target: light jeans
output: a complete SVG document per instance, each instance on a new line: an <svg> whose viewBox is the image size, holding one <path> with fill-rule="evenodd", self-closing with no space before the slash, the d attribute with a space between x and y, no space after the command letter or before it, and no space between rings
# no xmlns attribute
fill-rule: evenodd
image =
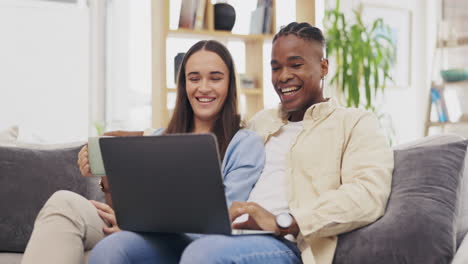
<svg viewBox="0 0 468 264"><path fill-rule="evenodd" d="M69 191L57 191L48 200L37 216L32 234L27 246L21 264L81 264L86 263L85 251L93 248L104 236L102 229L105 224L99 216L95 207L87 199L80 195Z"/></svg>
<svg viewBox="0 0 468 264"><path fill-rule="evenodd" d="M142 264L165 263L174 263L189 264L204 263L208 264L213 263L247 263L251 264L262 263L267 263L271 264L280 263L302 263L300 257L300 253L296 245L289 241L276 238L272 236L264 235L228 236L218 235L209 235L201 236L200 238L188 235L166 234L145 234L123 231L107 237L98 243L91 253L90 260L90 264L122 264L137 263Z"/></svg>

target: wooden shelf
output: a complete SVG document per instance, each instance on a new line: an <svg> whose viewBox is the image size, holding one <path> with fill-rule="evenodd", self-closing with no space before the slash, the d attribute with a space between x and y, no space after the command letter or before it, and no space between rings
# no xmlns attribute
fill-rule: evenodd
<svg viewBox="0 0 468 264"><path fill-rule="evenodd" d="M240 90L241 94L250 95L263 95L263 93L261 89L262 88L241 88Z"/></svg>
<svg viewBox="0 0 468 264"><path fill-rule="evenodd" d="M460 125L460 124L464 125L468 125L468 121L458 121L456 122L429 122L427 125L430 127L441 127L449 125Z"/></svg>
<svg viewBox="0 0 468 264"><path fill-rule="evenodd" d="M463 37L456 40L443 40L439 42L437 47L440 48L452 48L461 47L465 46L468 47L468 36L464 37Z"/></svg>
<svg viewBox="0 0 468 264"><path fill-rule="evenodd" d="M466 80L462 81L448 82L446 82L442 83L445 85L455 85L453 84L462 85L468 85L468 80Z"/></svg>
<svg viewBox="0 0 468 264"><path fill-rule="evenodd" d="M431 87L442 89L447 86L454 85L468 85L468 80L463 80L465 81L448 82L436 83L433 82L431 85L433 86Z"/></svg>
<svg viewBox="0 0 468 264"><path fill-rule="evenodd" d="M169 30L167 36L170 37L174 37L197 38L201 38L205 37L214 38L241 39L240 40L248 41L265 40L272 39L274 35L270 34L254 34L250 35L236 34L226 31L213 30L203 30L181 29L175 30Z"/></svg>

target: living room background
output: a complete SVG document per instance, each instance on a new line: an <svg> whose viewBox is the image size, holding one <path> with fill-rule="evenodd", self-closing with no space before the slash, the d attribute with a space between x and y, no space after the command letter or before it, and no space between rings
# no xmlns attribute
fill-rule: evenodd
<svg viewBox="0 0 468 264"><path fill-rule="evenodd" d="M0 0L0 28L3 35L0 44L0 69L2 73L0 80L0 130L16 124L20 126L20 140L47 143L83 140L88 136L96 133L95 126L105 126L107 130L120 129L138 130L151 126L152 112L151 90L152 82L151 0L107 0L104 9L97 13L90 9L89 4L97 1L73 0ZM437 22L441 15L442 0L418 0L412 1L398 0L391 2L380 0L352 1L341 1L343 12L349 13L361 3L380 7L407 10L411 16L409 70L410 82L406 85L388 88L380 100L384 111L390 114L397 136L397 144L422 137L431 79L435 44L437 39ZM195 38L168 37L166 45L168 54L166 64L168 87L174 87L171 64L175 55L195 42ZM236 9L247 10L238 14L239 23L233 28L234 33L248 33L249 15L256 1L229 0ZM295 19L295 1L276 0L276 31L282 25ZM265 107L273 107L279 102L270 84L269 60L263 60L263 102ZM234 55L238 71L245 72L245 42L230 39L226 44ZM324 9L333 6L334 0L315 1L316 20L321 22ZM178 10L171 8L170 29L177 29ZM268 58L271 47L270 40L266 40L263 49L263 58ZM99 40L93 33L99 27L104 28L105 36ZM174 107L174 93L168 97L167 106L169 110ZM457 8L447 0L452 17ZM241 110L245 113L245 96L241 96ZM180 1L170 1L172 5L180 6Z"/></svg>

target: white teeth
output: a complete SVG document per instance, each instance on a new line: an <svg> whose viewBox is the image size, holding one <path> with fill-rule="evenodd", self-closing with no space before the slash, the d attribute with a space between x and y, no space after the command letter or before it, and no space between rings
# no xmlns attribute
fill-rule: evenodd
<svg viewBox="0 0 468 264"><path fill-rule="evenodd" d="M198 98L197 97L198 101L203 102L210 102L215 100L215 98Z"/></svg>
<svg viewBox="0 0 468 264"><path fill-rule="evenodd" d="M289 88L285 88L281 89L281 92L284 94L289 94L294 91L298 90L300 87L287 87Z"/></svg>

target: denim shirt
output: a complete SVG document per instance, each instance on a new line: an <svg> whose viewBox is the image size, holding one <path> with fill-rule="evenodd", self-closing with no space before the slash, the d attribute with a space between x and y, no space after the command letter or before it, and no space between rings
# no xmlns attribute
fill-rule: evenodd
<svg viewBox="0 0 468 264"><path fill-rule="evenodd" d="M233 201L246 201L255 184L259 178L263 169L265 161L265 150L262 138L253 131L245 129L240 129L234 136L227 147L222 164L222 173L224 178L225 192L227 203L229 208ZM160 135L165 131L162 127L152 133L153 136Z"/></svg>

